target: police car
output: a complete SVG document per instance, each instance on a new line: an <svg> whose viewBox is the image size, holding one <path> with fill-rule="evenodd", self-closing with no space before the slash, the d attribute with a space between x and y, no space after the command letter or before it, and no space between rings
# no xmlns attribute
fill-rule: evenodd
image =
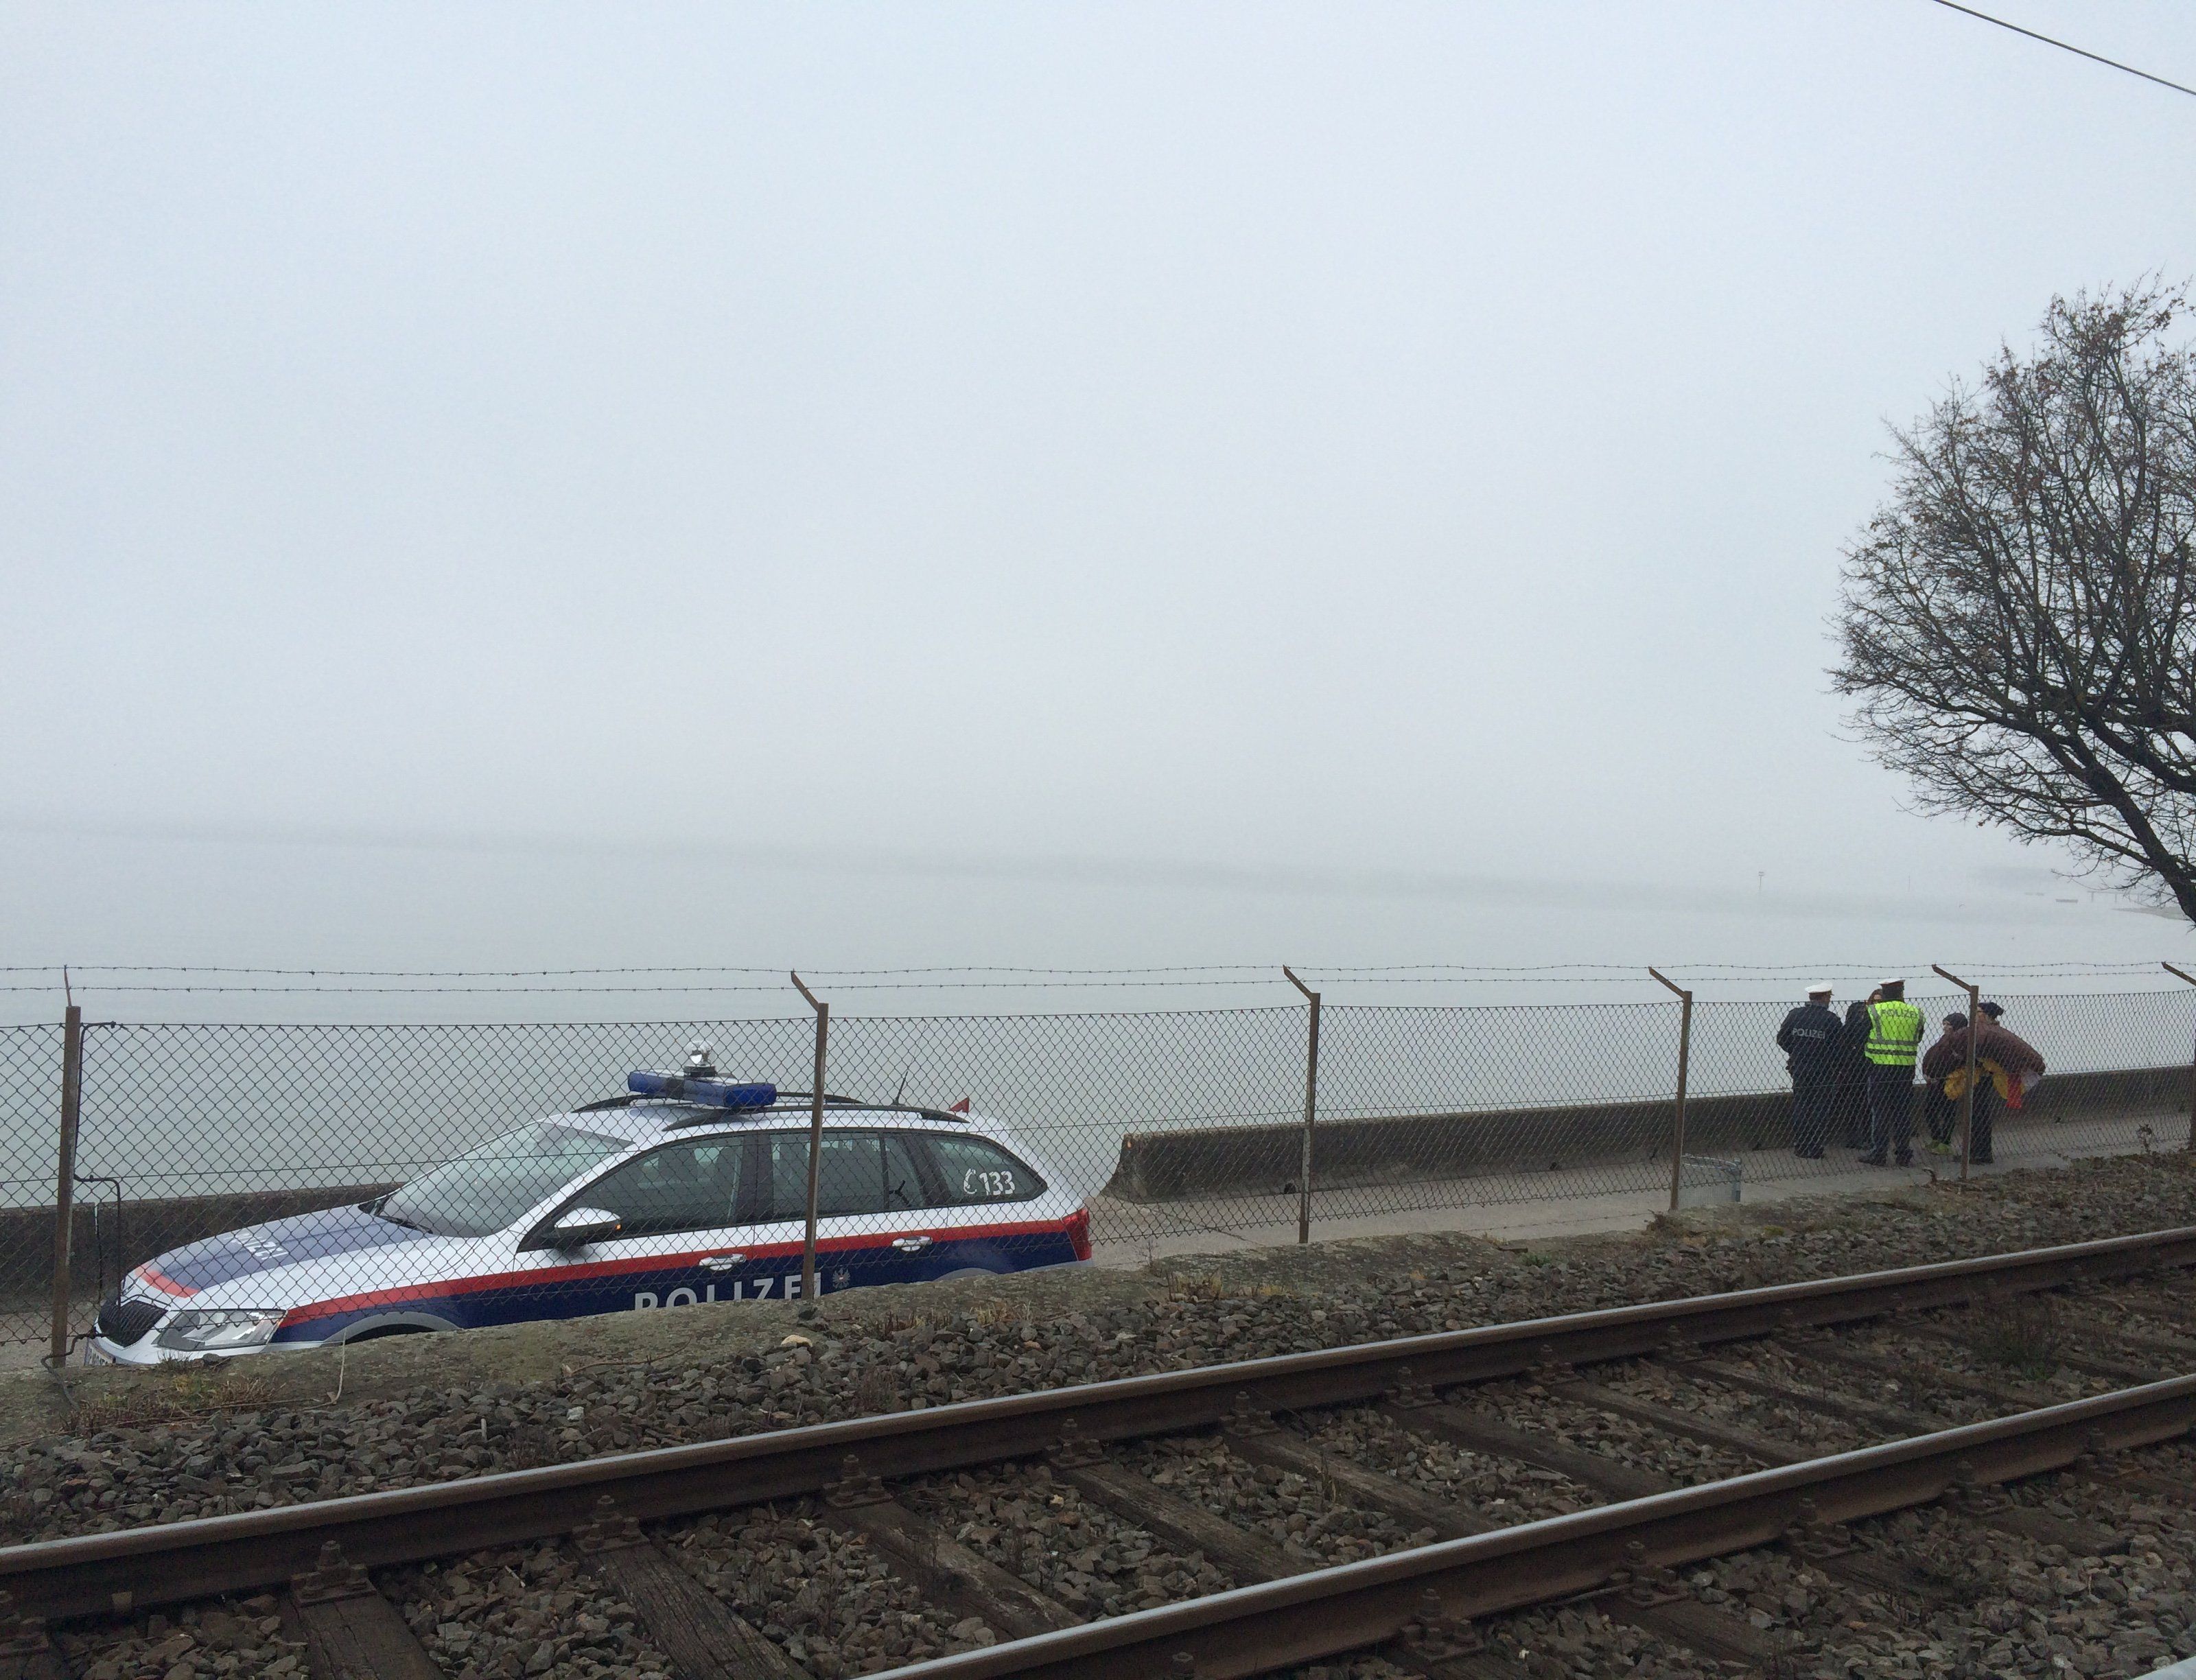
<svg viewBox="0 0 2196 1680"><path fill-rule="evenodd" d="M810 1099L767 1085L722 1081L700 1051L682 1072L633 1072L627 1095L532 1122L371 1201L250 1227L178 1248L137 1267L102 1305L85 1355L90 1362L141 1364L347 1342L391 1335L712 1302L783 1300L800 1296L808 1190ZM995 1123L962 1113L828 1097L817 1169L817 1291L1088 1262L1089 1213Z"/></svg>

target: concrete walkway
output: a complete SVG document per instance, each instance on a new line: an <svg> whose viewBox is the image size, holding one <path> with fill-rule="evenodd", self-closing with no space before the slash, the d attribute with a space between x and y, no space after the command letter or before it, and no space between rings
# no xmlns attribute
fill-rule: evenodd
<svg viewBox="0 0 2196 1680"><path fill-rule="evenodd" d="M1456 1231L1512 1242L1642 1229L1670 1205L1667 1163L1638 1163L1568 1169L1541 1173L1364 1186L1313 1193L1314 1240ZM1095 1262L1125 1268L1164 1257L1295 1244L1297 1233L1297 1198L1292 1194L1172 1204L1132 1204L1101 1197L1092 1202ZM1972 1167L1972 1177L2061 1165L2079 1158L2182 1148L2187 1137L2187 1117L2177 1112L2059 1123L1997 1123L1994 1163ZM1912 1168L1862 1167L1857 1149L1832 1149L1822 1161L1800 1161L1785 1149L1740 1154L1742 1199L1748 1204L1773 1203L1792 1198L1869 1192L1958 1176L1958 1158L1933 1156L1917 1146ZM1698 1182L1688 1190L1687 1205L1706 1204L1708 1186Z"/></svg>

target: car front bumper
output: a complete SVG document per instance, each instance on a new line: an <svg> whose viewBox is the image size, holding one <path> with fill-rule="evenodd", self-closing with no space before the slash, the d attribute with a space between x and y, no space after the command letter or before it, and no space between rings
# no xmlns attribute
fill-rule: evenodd
<svg viewBox="0 0 2196 1680"><path fill-rule="evenodd" d="M148 1366L168 1363L236 1359L272 1351L289 1351L319 1344L278 1343L271 1342L202 1351L165 1348L159 1345L156 1331L148 1333L135 1343L124 1348L97 1334L86 1338L82 1348L82 1362L88 1366L115 1365Z"/></svg>

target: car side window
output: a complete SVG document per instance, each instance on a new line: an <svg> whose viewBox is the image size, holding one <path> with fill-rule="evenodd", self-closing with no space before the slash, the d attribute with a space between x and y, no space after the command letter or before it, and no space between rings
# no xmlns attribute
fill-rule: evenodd
<svg viewBox="0 0 2196 1680"><path fill-rule="evenodd" d="M1042 1178L1025 1163L997 1146L978 1138L931 1135L927 1140L942 1181L947 1205L958 1206L1026 1202L1041 1196L1047 1188Z"/></svg>
<svg viewBox="0 0 2196 1680"><path fill-rule="evenodd" d="M910 1210L929 1204L929 1199L915 1154L905 1137L887 1132L882 1135L885 1185L885 1208L887 1212Z"/></svg>
<svg viewBox="0 0 2196 1680"><path fill-rule="evenodd" d="M881 1214L912 1209L922 1204L922 1181L912 1153L900 1137L866 1131L830 1131L824 1133L818 1173L818 1209L819 1218ZM806 1134L779 1133L764 1137L770 1186L766 1217L781 1221L806 1219L808 1141Z"/></svg>
<svg viewBox="0 0 2196 1680"><path fill-rule="evenodd" d="M667 1146L626 1163L580 1192L572 1205L600 1208L619 1216L624 1237L650 1235L726 1227L736 1222L745 1139L730 1136Z"/></svg>

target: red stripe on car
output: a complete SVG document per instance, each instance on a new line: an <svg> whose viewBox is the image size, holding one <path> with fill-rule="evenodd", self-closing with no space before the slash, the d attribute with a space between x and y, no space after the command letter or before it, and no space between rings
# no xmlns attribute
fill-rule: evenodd
<svg viewBox="0 0 2196 1680"><path fill-rule="evenodd" d="M132 1274L134 1279L165 1293L179 1297L188 1297L199 1292L197 1288L183 1285L165 1276L147 1262L136 1268Z"/></svg>
<svg viewBox="0 0 2196 1680"><path fill-rule="evenodd" d="M368 1308L515 1287L538 1286L679 1267L726 1251L721 1245L674 1254L639 1256L596 1264L496 1273L447 1282L398 1286L331 1299L291 1309L281 1320L281 1328ZM938 1233L941 1241L957 1242L999 1237L1061 1233L1066 1221L1046 1221L947 1228ZM888 1245L899 1237L916 1233L901 1232L818 1240L818 1256ZM800 1243L749 1245L743 1250L752 1261L801 1255Z"/></svg>

